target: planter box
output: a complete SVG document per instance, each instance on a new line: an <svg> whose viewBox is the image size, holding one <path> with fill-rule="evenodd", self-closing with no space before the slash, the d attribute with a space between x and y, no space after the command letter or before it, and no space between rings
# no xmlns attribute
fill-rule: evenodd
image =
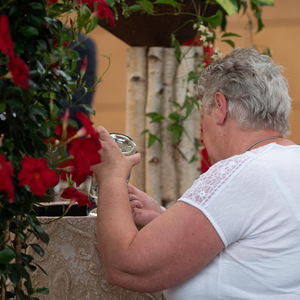
<svg viewBox="0 0 300 300"><path fill-rule="evenodd" d="M118 14L118 20L116 20L116 27L112 28L105 19L100 20L98 24L126 43L131 46L139 46L152 47L154 46L171 47L171 34L174 33L180 44L184 43L193 37L196 33L192 27L192 23L186 24L185 23L194 18L191 14L187 14L173 15L174 10L171 6L165 5L159 5L156 14L164 14L160 16L154 16L143 14L140 12L134 12L127 18L123 16L120 4L117 8ZM182 5L182 11L195 14L195 9L191 0L185 0ZM204 16L207 17L214 15L220 7L216 5L208 5ZM201 0L198 0L202 10L205 5L205 1ZM130 6L136 2L132 0L125 2ZM179 28L184 24L183 28Z"/></svg>
<svg viewBox="0 0 300 300"><path fill-rule="evenodd" d="M87 216L89 217L66 217L43 226L45 230L49 235L51 240L47 246L42 245L45 251L44 257L40 257L30 248L30 254L34 257L34 261L43 267L47 273L47 276L39 269L32 273L31 278L34 287L48 287L50 292L49 295L36 295L42 300L79 300L77 299L94 300L100 299L107 300L130 300L134 299L145 300L164 300L165 298L162 292L145 294L133 292L108 284L105 278L105 271L101 257L97 248L96 229L96 217ZM43 223L47 223L54 218L42 217L38 219ZM35 243L34 237L29 241Z"/></svg>

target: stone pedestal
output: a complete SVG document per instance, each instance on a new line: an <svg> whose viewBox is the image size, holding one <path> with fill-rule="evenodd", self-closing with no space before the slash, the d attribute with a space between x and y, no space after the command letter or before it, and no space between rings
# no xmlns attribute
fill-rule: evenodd
<svg viewBox="0 0 300 300"><path fill-rule="evenodd" d="M65 217L44 226L45 230L50 235L50 241L49 245L41 245L46 252L43 258L32 252L30 254L34 256L34 261L40 265L47 272L46 276L39 268L32 274L32 281L35 288L47 287L50 291L49 295L37 295L41 300L45 299L58 300L81 300L86 299L95 300L99 299L108 300L142 300L144 299L161 300L165 299L162 292L147 294L136 293L117 287L111 285L106 282L103 264L97 248L96 235L96 217L89 216L85 217ZM47 217L40 217L41 222L45 223L55 219Z"/></svg>

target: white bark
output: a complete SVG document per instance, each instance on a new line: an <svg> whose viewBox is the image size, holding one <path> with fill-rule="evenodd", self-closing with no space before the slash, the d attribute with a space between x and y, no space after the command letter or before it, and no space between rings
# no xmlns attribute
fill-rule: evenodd
<svg viewBox="0 0 300 300"><path fill-rule="evenodd" d="M166 122L163 122L164 126L163 125L161 133L161 137L163 144L163 148L161 154L161 197L163 205L169 206L176 201L178 196L177 187L178 186L176 169L175 162L175 157L174 148L172 145L172 133L167 130L167 126ZM175 100L174 86L174 82L178 66L175 56L174 48L164 48L163 67L163 83L162 106L162 113L165 118L168 118L168 116L172 111L173 106L172 101Z"/></svg>
<svg viewBox="0 0 300 300"><path fill-rule="evenodd" d="M181 138L181 140L178 146L178 150L181 158L176 161L176 165L178 177L179 195L180 196L190 187L195 179L195 170L196 166L195 163L190 163L191 158L194 154L194 127L193 112L184 122L184 132ZM179 66L177 78L176 89L176 101L182 105L184 104L187 95L194 96L194 87L192 82L187 82L188 72L194 71L195 65L194 61L195 47L191 47L183 46L181 49L183 53L186 53L186 55Z"/></svg>
<svg viewBox="0 0 300 300"><path fill-rule="evenodd" d="M172 144L172 133L167 130L168 122L161 121L162 126L158 123L150 123L151 119L144 115L149 112L157 112L167 117L174 110L173 99L183 106L187 95L195 96L196 91L192 82L187 82L188 73L196 69L203 59L203 52L202 47L181 47L181 51L185 53L185 58L179 66L175 57L174 48L168 48L154 47L147 49L143 47L130 47L127 53L127 96L126 119L126 133L134 139L137 145L137 149L142 155L142 160L139 166L135 167L132 173L130 181L140 189L145 191L153 197L161 204L168 206L175 202L200 174L200 151L194 151L194 138L200 139L200 112L196 108L184 123L184 132L180 142L175 148ZM161 138L163 145L162 152L158 141L147 149L148 139L140 133L145 129L149 129L151 133ZM195 153L199 160L193 163L188 162Z"/></svg>
<svg viewBox="0 0 300 300"><path fill-rule="evenodd" d="M130 182L140 189L145 191L145 136L141 134L145 127L145 112L147 93L147 49L144 47L130 47L127 51L127 87L126 118L126 134L130 136L135 142L137 146L137 151L142 154L142 159L139 165L132 170Z"/></svg>
<svg viewBox="0 0 300 300"><path fill-rule="evenodd" d="M199 110L195 110L194 115L194 138L198 139L200 142L201 136L201 107L199 107ZM200 67L200 66L203 62L203 47L197 46L199 47L195 47L195 70ZM195 172L195 177L197 178L200 176L201 172L201 153L200 149L196 152L196 156L198 160L195 164L196 165ZM197 99L197 87L195 87L195 96Z"/></svg>
<svg viewBox="0 0 300 300"><path fill-rule="evenodd" d="M162 91L162 77L163 55L163 47L150 47L148 54L148 89L147 96L146 113L153 112L161 113ZM161 204L160 185L160 158L161 148L159 143L155 142L151 147L147 149L145 159L145 182L146 192L149 194ZM151 119L148 117L146 119L146 127L151 133L156 135L160 138L160 126L158 122L151 123ZM148 141L146 141L146 147L147 147Z"/></svg>

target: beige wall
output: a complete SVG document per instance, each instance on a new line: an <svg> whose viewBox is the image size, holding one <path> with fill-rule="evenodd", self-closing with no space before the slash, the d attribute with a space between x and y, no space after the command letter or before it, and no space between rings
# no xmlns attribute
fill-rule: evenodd
<svg viewBox="0 0 300 300"><path fill-rule="evenodd" d="M289 81L290 89L290 94L293 100L290 120L291 126L291 138L300 145L300 130L298 130L300 123L300 84L297 82L300 77L300 60L298 55L300 47L300 0L275 0L275 6L271 7L264 7L263 16L265 27L261 33L254 35L254 43L260 47L267 46L271 48L273 59L278 63L285 67L285 75ZM97 44L98 54L98 76L107 67L107 60L100 55L110 55L111 59L111 66L103 78L103 82L98 85L95 96L93 106L96 111L96 117L92 118L95 125L103 125L111 132L125 132L125 108L126 86L126 53L127 45L103 29L99 27L90 35ZM243 38L235 39L236 46L244 47L251 46L250 34L247 30L247 17L238 15L230 18L227 31L241 34ZM231 48L226 44L217 43L223 54L230 52Z"/></svg>

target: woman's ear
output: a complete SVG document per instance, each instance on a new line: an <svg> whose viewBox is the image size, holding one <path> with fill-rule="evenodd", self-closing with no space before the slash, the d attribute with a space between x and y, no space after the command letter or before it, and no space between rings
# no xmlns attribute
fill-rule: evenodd
<svg viewBox="0 0 300 300"><path fill-rule="evenodd" d="M217 125L221 125L224 123L227 116L227 101L225 97L221 92L216 92L214 98L215 96L215 112Z"/></svg>

